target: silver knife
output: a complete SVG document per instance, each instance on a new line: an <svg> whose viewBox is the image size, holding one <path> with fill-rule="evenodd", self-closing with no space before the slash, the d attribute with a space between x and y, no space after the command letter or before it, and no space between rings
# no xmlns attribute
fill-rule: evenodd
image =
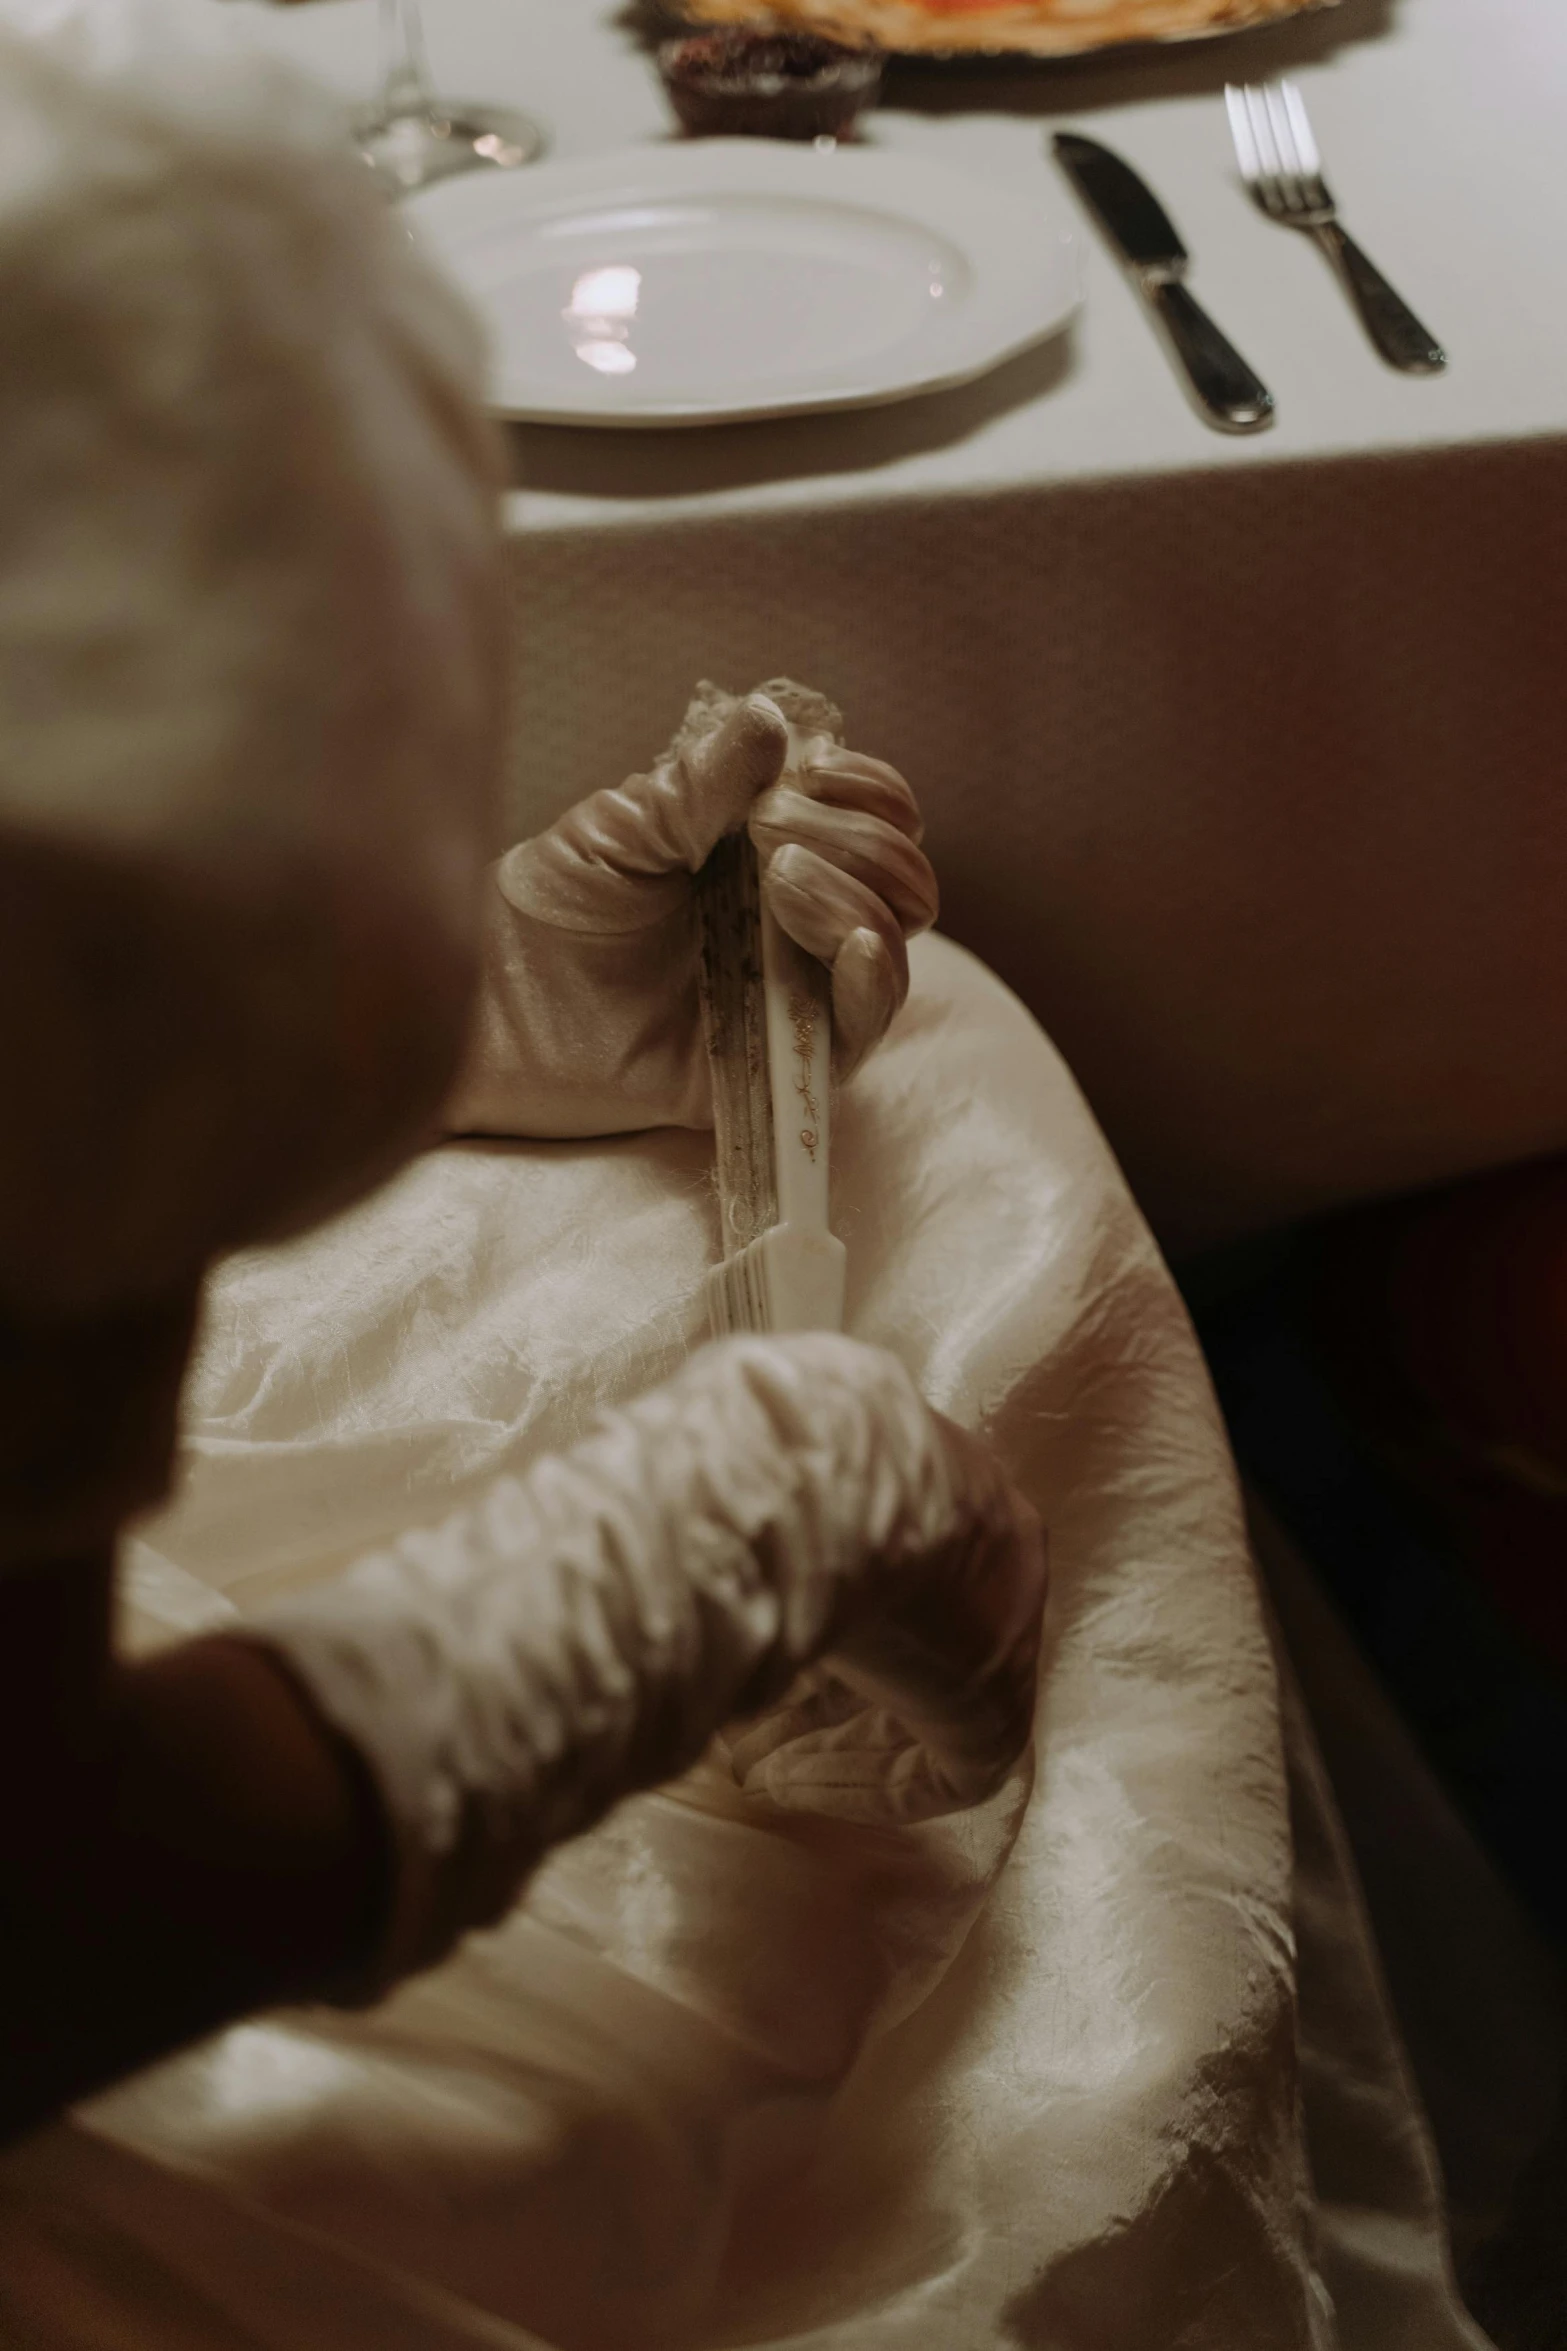
<svg viewBox="0 0 1567 2351"><path fill-rule="evenodd" d="M1056 156L1125 263L1166 334L1204 418L1219 429L1236 433L1257 432L1273 422L1274 397L1194 298L1184 282L1189 256L1174 226L1154 194L1132 168L1105 146L1076 134L1060 133L1054 139Z"/></svg>

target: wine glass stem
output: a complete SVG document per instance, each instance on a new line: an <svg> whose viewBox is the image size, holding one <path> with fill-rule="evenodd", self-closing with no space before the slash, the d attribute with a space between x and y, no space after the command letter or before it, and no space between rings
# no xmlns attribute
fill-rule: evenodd
<svg viewBox="0 0 1567 2351"><path fill-rule="evenodd" d="M380 0L380 32L382 59L382 112L387 119L432 111L436 101L428 67L419 0Z"/></svg>

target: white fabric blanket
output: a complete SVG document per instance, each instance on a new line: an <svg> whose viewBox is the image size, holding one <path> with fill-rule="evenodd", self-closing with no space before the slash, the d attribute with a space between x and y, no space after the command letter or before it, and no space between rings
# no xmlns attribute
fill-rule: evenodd
<svg viewBox="0 0 1567 2351"><path fill-rule="evenodd" d="M512 1918L366 2017L295 2013L246 2024L107 2097L0 2163L0 2340L36 2351L731 2351L1483 2351L1450 2286L1437 2185L1308 1729L1281 1696L1223 1435L1180 1301L1070 1078L1023 1009L972 959L933 939L917 945L911 1006L843 1100L834 1146L835 1219L851 1250L850 1329L899 1352L936 1405L990 1435L1051 1526L1054 1576L1034 1762L982 1811L907 1830L749 1814L719 1751L681 1788L636 1800L549 1864ZM591 1408L656 1380L695 1339L717 1228L705 1138L664 1134L599 1144L448 1148L423 1159L363 1208L297 1245L230 1263L211 1295L179 1502L130 1551L131 1636L161 1639L327 1576L362 1548L578 1432Z"/></svg>

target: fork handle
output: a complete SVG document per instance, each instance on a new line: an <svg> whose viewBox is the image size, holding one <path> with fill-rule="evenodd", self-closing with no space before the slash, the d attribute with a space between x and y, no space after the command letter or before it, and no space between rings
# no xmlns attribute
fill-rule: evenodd
<svg viewBox="0 0 1567 2351"><path fill-rule="evenodd" d="M1344 283L1378 352L1394 367L1408 373L1435 374L1446 369L1448 355L1357 244L1335 221L1318 226L1314 232Z"/></svg>
<svg viewBox="0 0 1567 2351"><path fill-rule="evenodd" d="M1272 422L1275 404L1271 393L1179 279L1161 278L1145 282L1145 290L1167 334L1205 419L1222 430L1244 434L1260 430Z"/></svg>

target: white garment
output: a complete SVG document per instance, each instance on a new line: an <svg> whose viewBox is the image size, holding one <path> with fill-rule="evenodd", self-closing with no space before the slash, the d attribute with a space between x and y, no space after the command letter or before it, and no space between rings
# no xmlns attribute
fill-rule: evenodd
<svg viewBox="0 0 1567 2351"><path fill-rule="evenodd" d="M842 1101L835 1138L835 1220L850 1245L850 1330L901 1355L931 1403L988 1435L1051 1527L1053 1568L1035 1767L977 1811L900 1830L751 1813L717 1755L680 1789L637 1799L549 1864L511 1918L363 2019L299 2013L246 2024L108 2096L0 2163L0 2340L36 2351L656 2351L1415 2351L1479 2351L1449 2284L1435 2178L1304 1728L1288 1725L1307 1844L1293 1873L1280 1701L1229 1459L1196 1345L1170 1280L1068 1076L1020 1006L959 950L936 939L915 946L912 1002ZM590 1411L667 1373L696 1335L716 1231L705 1141L670 1133L587 1145L461 1146L429 1156L331 1230L231 1265L211 1298L180 1502L133 1550L132 1599L142 1637L312 1587L355 1553L578 1433ZM1305 2045L1295 1991L1297 1929L1312 1959Z"/></svg>

